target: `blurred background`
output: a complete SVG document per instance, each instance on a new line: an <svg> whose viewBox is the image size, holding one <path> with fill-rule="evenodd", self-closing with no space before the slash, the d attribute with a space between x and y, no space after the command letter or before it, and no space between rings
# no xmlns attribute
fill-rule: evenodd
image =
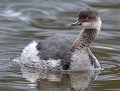
<svg viewBox="0 0 120 91"><path fill-rule="evenodd" d="M0 0L0 91L37 91L35 84L28 81L22 77L21 72L20 66L16 63L11 60L12 59L18 57L21 53L23 48L32 41L35 40L39 40L47 37L56 35L63 36L76 37L79 33L81 29L80 27L69 27L66 25L76 21L77 20L77 16L80 9L88 7L92 7L97 9L102 19L102 30L97 38L91 46L92 51L99 61L104 69L105 70L101 71L96 80L91 83L89 89L89 91L120 91L120 0Z"/></svg>

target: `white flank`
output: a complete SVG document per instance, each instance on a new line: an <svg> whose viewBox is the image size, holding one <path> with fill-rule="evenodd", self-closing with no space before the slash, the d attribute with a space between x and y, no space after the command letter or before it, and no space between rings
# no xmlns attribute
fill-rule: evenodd
<svg viewBox="0 0 120 91"><path fill-rule="evenodd" d="M34 41L29 44L24 48L22 53L21 56L13 60L14 61L18 62L21 66L24 65L30 67L34 67L44 69L50 69L54 70L57 69L61 69L60 63L60 59L56 60L52 59L44 60L39 57L41 56L38 56L39 51L38 51L36 47L38 43L35 41Z"/></svg>
<svg viewBox="0 0 120 91"><path fill-rule="evenodd" d="M39 57L36 55L40 52L36 49L36 47L38 43L35 41L31 42L33 43L28 44L28 46L26 46L23 50L22 54L21 55L21 62L24 64L32 62L39 62Z"/></svg>

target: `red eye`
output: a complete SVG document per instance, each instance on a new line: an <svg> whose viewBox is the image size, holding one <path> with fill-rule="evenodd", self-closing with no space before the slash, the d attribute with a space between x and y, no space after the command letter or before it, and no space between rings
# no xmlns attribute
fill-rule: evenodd
<svg viewBox="0 0 120 91"><path fill-rule="evenodd" d="M87 17L86 16L85 21L89 21L91 19Z"/></svg>

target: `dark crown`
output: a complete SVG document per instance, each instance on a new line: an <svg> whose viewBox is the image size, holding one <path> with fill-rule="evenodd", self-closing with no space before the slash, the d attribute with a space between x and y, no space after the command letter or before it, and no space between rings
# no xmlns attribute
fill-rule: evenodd
<svg viewBox="0 0 120 91"><path fill-rule="evenodd" d="M98 16L100 15L98 13L95 9L91 8L88 8L81 10L78 16L78 21L83 21L86 17L90 18L90 19L95 21Z"/></svg>

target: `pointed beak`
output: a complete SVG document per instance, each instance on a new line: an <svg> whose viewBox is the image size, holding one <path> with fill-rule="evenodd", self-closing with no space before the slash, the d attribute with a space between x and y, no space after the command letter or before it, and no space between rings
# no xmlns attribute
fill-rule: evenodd
<svg viewBox="0 0 120 91"><path fill-rule="evenodd" d="M79 26L83 23L78 21L76 22L71 24L71 26Z"/></svg>

